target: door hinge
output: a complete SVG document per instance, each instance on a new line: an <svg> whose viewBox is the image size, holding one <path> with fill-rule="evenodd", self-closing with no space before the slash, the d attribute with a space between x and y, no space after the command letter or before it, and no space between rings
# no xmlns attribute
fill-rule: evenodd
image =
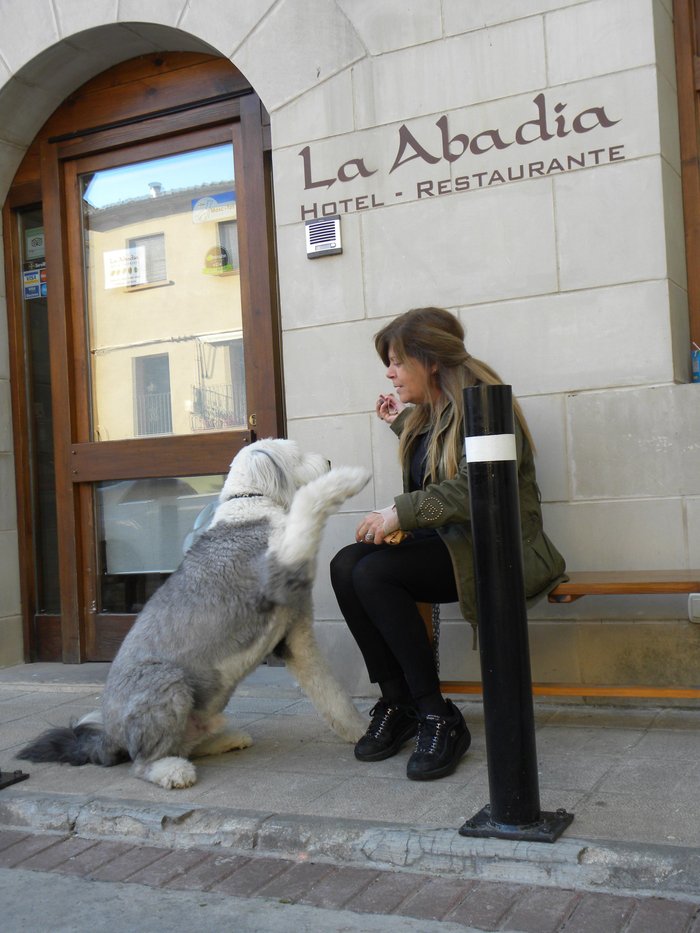
<svg viewBox="0 0 700 933"><path fill-rule="evenodd" d="M257 417L255 413L253 413L249 415L248 419L248 423L250 427L256 427L257 425Z"/></svg>

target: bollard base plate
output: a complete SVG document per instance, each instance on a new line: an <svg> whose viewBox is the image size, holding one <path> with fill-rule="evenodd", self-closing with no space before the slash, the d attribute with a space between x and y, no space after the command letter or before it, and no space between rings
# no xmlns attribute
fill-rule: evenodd
<svg viewBox="0 0 700 933"><path fill-rule="evenodd" d="M29 778L29 774L17 770L12 772L4 771L6 772L0 771L0 790L15 783Z"/></svg>
<svg viewBox="0 0 700 933"><path fill-rule="evenodd" d="M537 822L525 825L499 823L491 819L491 808L489 803L473 817L465 822L459 830L459 834L466 837L495 838L523 841L555 842L564 831L573 821L575 815L559 808L556 812L540 812L540 818Z"/></svg>

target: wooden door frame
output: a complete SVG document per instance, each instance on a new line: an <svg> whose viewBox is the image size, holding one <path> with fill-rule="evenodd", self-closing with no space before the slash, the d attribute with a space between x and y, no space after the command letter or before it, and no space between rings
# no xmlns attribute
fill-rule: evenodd
<svg viewBox="0 0 700 933"><path fill-rule="evenodd" d="M680 140L681 172L686 252L690 339L700 346L700 262L696 261L700 254L700 3L696 0L673 0L673 9Z"/></svg>
<svg viewBox="0 0 700 933"><path fill-rule="evenodd" d="M2 211L6 297L8 312L8 329L11 400L16 485L18 548L20 571L20 598L23 620L23 646L25 659L35 660L37 652L36 637L33 622L36 612L36 579L34 547L33 500L30 440L32 430L30 422L26 383L24 377L28 349L25 338L22 313L22 292L17 272L21 267L18 222L18 210L41 206L41 189L38 182L23 185L10 191ZM54 637L49 652L57 650L58 619L54 616L51 628Z"/></svg>
<svg viewBox="0 0 700 933"><path fill-rule="evenodd" d="M222 75L223 63L205 55L206 60L208 87L227 86L225 93L158 112L140 113L135 105L133 121L124 115L113 124L64 133L65 119L54 124L59 133L43 132L34 148L39 177L29 183L21 176L3 208L10 331L22 603L25 634L25 657L77 663L86 660L87 635L85 622L92 602L82 569L91 558L89 534L79 534L84 517L92 514L91 481L104 477L106 465L113 479L204 474L225 473L235 451L256 436L283 436L284 422L278 307L275 281L269 151L269 121L260 100L239 76ZM239 151L235 153L240 211L248 220L239 230L243 314L247 316L245 358L251 430L206 432L198 437L193 452L191 436L90 443L85 433L86 415L74 375L87 367L84 346L69 314L73 298L67 264L83 260L69 254L64 174L67 162L84 156L142 144L168 147L177 137L220 132L236 123L240 130ZM30 501L28 436L22 333L22 301L18 289L19 248L15 210L43 202L44 226L52 235L46 238L50 349L54 411L54 439L61 603L60 655L56 657L58 631L54 621L51 638L36 649L32 524ZM128 459L136 451L143 455L141 468L135 472ZM125 634L134 616L124 617L117 639ZM139 103L144 108L151 102L145 90ZM99 646L91 645L90 659L100 655Z"/></svg>
<svg viewBox="0 0 700 933"><path fill-rule="evenodd" d="M73 275L68 307L72 308L77 330L72 336L72 358L78 372L78 384L74 390L75 407L70 458L72 483L89 482L103 478L108 470L111 479L134 479L186 474L191 465L201 472L226 472L232 456L232 436L238 438L239 446L250 441L250 430L236 429L209 432L198 436L198 449L193 453L190 434L154 438L143 436L122 440L92 442L90 434L90 418L87 382L90 364L86 356L87 340L82 277ZM162 156L169 153L226 142L234 142L234 154L242 142L236 119L224 124L153 141L141 140L134 146L119 146L117 161L111 158L111 151L100 148L94 159L91 152L80 153L63 160L59 149L54 156L61 164L64 190L73 189L73 199L78 198L78 176L82 173L141 158ZM65 228L59 254L66 257L73 268L82 268L81 231L78 218L74 216L72 224ZM258 332L253 327L250 310L242 295L243 332L255 345L254 355L261 352L269 366L265 345L261 347ZM240 177L237 170L237 199L241 216L247 218L242 204L245 187L245 167L241 166ZM245 244L240 247L241 270L241 290L251 274ZM246 377L251 414L257 397ZM142 463L135 467L131 459L140 452L145 455ZM243 222L240 231L240 240L247 224ZM269 381L263 388L269 391Z"/></svg>

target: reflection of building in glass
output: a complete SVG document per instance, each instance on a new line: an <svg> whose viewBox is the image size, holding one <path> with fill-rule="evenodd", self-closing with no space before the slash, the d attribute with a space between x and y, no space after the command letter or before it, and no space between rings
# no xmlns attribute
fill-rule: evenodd
<svg viewBox="0 0 700 933"><path fill-rule="evenodd" d="M246 410L245 381L242 333L228 332L213 334L198 338L197 353L198 379L192 390L192 430L212 430L244 425L247 419ZM211 375L225 362L230 381L215 384Z"/></svg>
<svg viewBox="0 0 700 933"><path fill-rule="evenodd" d="M108 612L138 612L146 600L179 564L185 552L208 525L215 508L224 477L214 475L101 482L96 485L96 524L98 529L100 577L100 608Z"/></svg>
<svg viewBox="0 0 700 933"><path fill-rule="evenodd" d="M135 435L151 435L172 433L172 403L170 387L170 371L168 353L133 357L134 367L134 401L136 421Z"/></svg>
<svg viewBox="0 0 700 933"><path fill-rule="evenodd" d="M220 182L168 191L155 184L141 197L97 208L84 201L84 222L87 242L89 331L93 392L93 430L95 439L110 440L147 435L178 434L243 426L247 420L242 335L235 183L229 179Z"/></svg>
<svg viewBox="0 0 700 933"><path fill-rule="evenodd" d="M142 256L142 267L143 284L167 284L167 270L165 248L165 236L161 233L155 233L148 236L133 237L128 240L128 247L130 251L135 251L137 256Z"/></svg>

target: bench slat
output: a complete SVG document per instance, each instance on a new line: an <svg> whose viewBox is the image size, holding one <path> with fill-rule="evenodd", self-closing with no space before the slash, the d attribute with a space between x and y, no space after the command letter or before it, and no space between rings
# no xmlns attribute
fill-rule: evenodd
<svg viewBox="0 0 700 933"><path fill-rule="evenodd" d="M700 700L700 688L686 687L681 688L646 685L602 685L579 683L543 683L532 683L532 692L534 696L555 697L614 697L648 699L687 699ZM477 681L441 681L440 686L444 694L482 694L482 683Z"/></svg>
<svg viewBox="0 0 700 933"><path fill-rule="evenodd" d="M549 602L569 603L585 595L636 594L667 594L700 592L700 570L683 570L679 571L586 571L568 573L569 581L558 584L549 594ZM618 697L652 699L688 699L700 701L700 687L674 687L650 685L606 685L575 683L532 683L532 693L536 696ZM447 694L481 694L482 683L474 681L440 681L440 688ZM419 603L418 608L425 625L429 641L433 642L432 605L427 603Z"/></svg>
<svg viewBox="0 0 700 933"><path fill-rule="evenodd" d="M700 570L655 570L651 571L590 571L570 572L568 581L560 583L549 593L548 600L553 603L568 603L586 595L665 594L700 592Z"/></svg>

